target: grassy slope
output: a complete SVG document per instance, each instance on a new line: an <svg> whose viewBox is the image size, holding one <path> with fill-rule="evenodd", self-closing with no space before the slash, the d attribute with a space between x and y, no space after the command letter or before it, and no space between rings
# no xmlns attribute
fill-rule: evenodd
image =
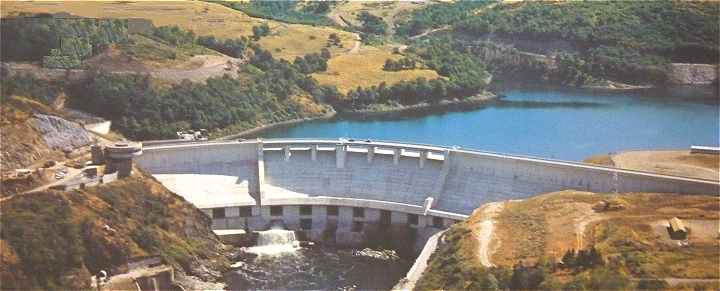
<svg viewBox="0 0 720 291"><path fill-rule="evenodd" d="M566 250L595 246L601 253L606 262L615 261L623 272L639 278L655 277L698 278L718 278L717 270L713 267L720 264L719 248L720 243L717 239L717 231L720 220L720 200L713 196L634 193L620 196L571 191L563 191L537 196L526 200L509 202L497 218L494 236L501 242L494 239L490 246L495 252L492 257L492 262L502 268L510 268L520 260L528 263L559 260ZM445 241L432 257L429 266L416 286L418 290L456 287L462 280L473 281L463 277L467 274L483 270L477 258L477 242L469 227L469 222L462 222L452 227ZM684 220L690 227L690 247L679 247L676 241L670 240L665 228L666 220L676 216ZM624 210L596 212L591 207L603 200L616 202L626 206ZM586 276L585 272L577 274L559 270L551 274L558 282L568 282L576 275ZM575 232L581 224L585 225L583 235L579 238ZM476 216L467 221L477 220ZM496 277L500 271L494 270Z"/></svg>
<svg viewBox="0 0 720 291"><path fill-rule="evenodd" d="M41 134L29 120L34 113L51 114L57 115L57 112L42 103L23 97L15 96L2 100L2 111L0 119L0 139L2 142L2 157L0 160L0 167L4 170L25 167L37 162L41 162L45 158L57 158L65 156L60 152L50 149L45 142Z"/></svg>
<svg viewBox="0 0 720 291"><path fill-rule="evenodd" d="M252 27L266 22L272 29L271 35L260 41L261 46L271 51L275 56L292 60L296 56L311 53L319 53L324 46L330 33L337 33L343 41L344 47L351 48L354 39L351 33L329 28L304 25L286 24L280 22L251 17L241 12L218 4L195 1L147 1L125 2L96 1L50 2L14 2L2 1L2 15L6 16L20 12L49 13L66 12L76 15L86 17L119 18L144 18L152 20L156 26L176 25L186 29L194 31L197 35L211 35L221 38L235 38L252 36ZM334 53L339 53L348 49L330 49ZM300 37L314 35L315 40L310 40L306 37ZM281 49L280 53L275 49Z"/></svg>
<svg viewBox="0 0 720 291"><path fill-rule="evenodd" d="M68 2L14 2L2 1L1 6L2 16L12 15L19 12L48 13L67 12L75 15L88 17L123 18L150 18L156 26L175 25L194 31L197 35L213 35L220 38L235 38L252 35L252 27L266 22L271 28L271 35L261 38L258 42L263 48L267 49L276 57L292 61L295 57L317 52L326 47L328 36L334 32L341 39L342 47L333 46L328 48L333 57L329 65L329 72L337 72L339 75L316 75L321 83L334 85L343 90L364 86L378 85L382 81L393 83L403 80L411 80L420 77L433 78L437 76L432 70L415 70L389 73L381 70L386 59L391 58L390 48L385 47L381 48L367 47L357 54L349 54L356 42L354 34L345 31L327 27L291 24L251 17L241 12L218 4L194 1L175 1L169 2L147 1L125 2L88 2L84 1ZM356 69L362 70L357 74Z"/></svg>
<svg viewBox="0 0 720 291"><path fill-rule="evenodd" d="M119 266L133 256L159 255L185 273L191 273L193 267L200 263L199 259L213 260L205 266L222 268L227 262L218 254L220 245L210 228L210 220L206 215L147 175L140 173L133 177L103 186L67 192L50 191L20 196L2 203L2 240L0 244L8 261L4 261L0 270L4 288L20 287L25 288L33 287L38 288L83 287L88 273ZM107 224L117 232L112 234L102 229Z"/></svg>
<svg viewBox="0 0 720 291"><path fill-rule="evenodd" d="M558 259L569 249L578 249L580 243L584 249L594 244L606 257L628 253L632 253L646 259L637 269L627 270L638 276L641 269L647 276L693 278L718 278L718 274L706 267L720 265L720 259L717 255L718 241L711 235L709 240L703 223L714 224L717 232L719 202L718 198L710 196L636 193L618 196L610 195L600 195L584 192L564 191L539 196L518 202L511 202L498 217L497 235L500 241L499 247L493 257L493 263L509 266L521 259L538 259L543 256ZM691 237L692 248L681 248L667 238L667 233L663 233L658 226L666 223L668 219L676 216L688 220L705 220L696 228L697 237ZM591 209L596 203L608 199L618 201L626 206L625 210L604 212L597 212ZM578 237L575 232L582 223L586 225L583 237Z"/></svg>
<svg viewBox="0 0 720 291"><path fill-rule="evenodd" d="M385 82L389 85L405 80L413 80L420 77L428 79L434 79L440 77L434 70L422 69L395 71L385 71L382 69L387 59L400 59L401 55L392 54L390 48L386 47L377 48L375 47L361 47L359 51L355 54L347 54L332 58L328 63L328 68L326 72L316 73L312 76L321 84L336 85L340 91L344 93L359 86L364 87L368 87Z"/></svg>
<svg viewBox="0 0 720 291"><path fill-rule="evenodd" d="M434 3L429 1L403 1L399 2L381 1L374 2L356 1L346 1L339 4L335 5L329 13L329 16L339 25L346 26L346 22L341 19L348 21L353 25L360 25L356 18L363 10L376 16L381 17L388 23L388 27L392 29L396 21L407 18L411 11L424 7Z"/></svg>

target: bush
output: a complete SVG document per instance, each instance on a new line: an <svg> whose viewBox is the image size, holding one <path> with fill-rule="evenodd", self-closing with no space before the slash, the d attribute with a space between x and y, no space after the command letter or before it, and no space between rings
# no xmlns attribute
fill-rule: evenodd
<svg viewBox="0 0 720 291"><path fill-rule="evenodd" d="M262 37L269 35L270 31L270 29L268 25L264 23L260 25L252 27L253 35L253 39L257 41L258 40Z"/></svg>
<svg viewBox="0 0 720 291"><path fill-rule="evenodd" d="M195 41L195 35L192 31L188 31L180 28L177 26L163 26L156 28L153 32L153 36L158 38L172 45L177 47L181 46L192 45Z"/></svg>
<svg viewBox="0 0 720 291"><path fill-rule="evenodd" d="M371 14L366 11L362 11L357 18L361 23L360 30L365 33L370 34L383 35L387 33L388 25L384 22L382 18Z"/></svg>

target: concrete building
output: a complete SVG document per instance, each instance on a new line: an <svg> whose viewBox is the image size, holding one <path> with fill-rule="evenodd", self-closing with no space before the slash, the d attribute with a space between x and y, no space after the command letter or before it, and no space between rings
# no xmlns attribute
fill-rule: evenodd
<svg viewBox="0 0 720 291"><path fill-rule="evenodd" d="M570 189L598 192L655 192L717 195L720 185L716 182L625 170L575 163L431 146L384 142L354 142L338 140L276 139L259 141L190 143L147 147L136 162L170 189L196 205L212 217L215 229L241 229L258 230L267 229L272 221L282 221L288 228L305 231L313 238L322 238L330 228L338 241L354 241L362 237L366 226L385 224L410 226L426 236L470 215L474 209L486 202L525 198L542 193Z"/></svg>
<svg viewBox="0 0 720 291"><path fill-rule="evenodd" d="M106 159L106 168L105 172L109 173L118 172L118 177L122 178L130 176L132 171L132 164L133 158L142 155L142 144L138 143L117 143L117 144L106 146L104 150L104 155Z"/></svg>

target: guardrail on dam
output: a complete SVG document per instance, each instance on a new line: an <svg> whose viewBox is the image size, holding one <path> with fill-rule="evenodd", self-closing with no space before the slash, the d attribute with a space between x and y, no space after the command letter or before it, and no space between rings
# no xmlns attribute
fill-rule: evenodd
<svg viewBox="0 0 720 291"><path fill-rule="evenodd" d="M566 162L434 146L387 142L308 139L270 139L257 141L192 143L171 145L147 146L137 162L166 186L216 218L245 217L266 217L265 221L277 215L302 228L303 215L314 217L327 214L327 206L340 207L339 216L353 207L368 209L369 220L387 219L420 225L434 225L439 227L467 217L474 209L487 202L510 199L520 199L543 193L568 189L598 192L647 192L701 194L719 194L720 184L716 182ZM236 226L232 220L226 220L217 228L242 228L254 223L246 219ZM304 209L287 208L291 215L272 206L292 206L305 207ZM359 217L355 211L351 217ZM314 229L317 218L312 223Z"/></svg>

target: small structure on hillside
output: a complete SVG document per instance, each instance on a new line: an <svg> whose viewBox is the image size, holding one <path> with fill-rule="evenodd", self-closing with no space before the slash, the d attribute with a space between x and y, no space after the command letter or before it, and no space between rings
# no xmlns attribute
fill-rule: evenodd
<svg viewBox="0 0 720 291"><path fill-rule="evenodd" d="M91 148L91 156L92 164L96 165L100 165L104 163L105 161L105 156L103 151L103 147L100 145L92 145Z"/></svg>
<svg viewBox="0 0 720 291"><path fill-rule="evenodd" d="M117 143L113 145L105 147L104 153L106 160L106 168L105 172L108 173L118 172L118 178L124 178L130 176L132 169L132 161L133 157L138 156L142 154L142 143Z"/></svg>
<svg viewBox="0 0 720 291"><path fill-rule="evenodd" d="M668 221L668 228L670 235L671 238L677 240L682 240L687 239L688 229L685 225L684 222L677 217L674 217Z"/></svg>

